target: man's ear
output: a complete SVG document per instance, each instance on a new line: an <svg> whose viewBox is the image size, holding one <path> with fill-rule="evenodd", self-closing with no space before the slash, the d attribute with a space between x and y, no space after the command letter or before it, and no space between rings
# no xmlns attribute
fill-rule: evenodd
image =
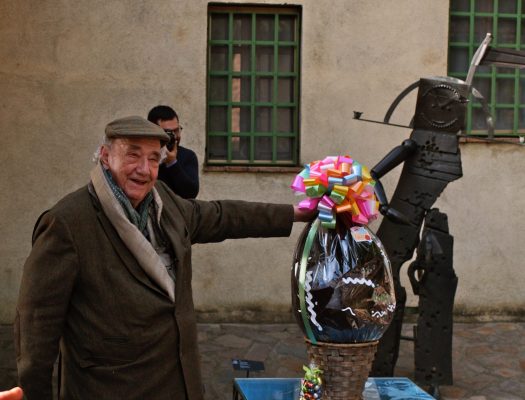
<svg viewBox="0 0 525 400"><path fill-rule="evenodd" d="M108 159L109 155L109 149L106 145L102 145L100 149L100 161L105 169L109 169L109 163Z"/></svg>

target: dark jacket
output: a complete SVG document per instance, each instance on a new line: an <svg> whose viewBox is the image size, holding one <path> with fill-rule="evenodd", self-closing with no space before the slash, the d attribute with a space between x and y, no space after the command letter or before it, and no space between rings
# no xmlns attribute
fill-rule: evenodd
<svg viewBox="0 0 525 400"><path fill-rule="evenodd" d="M148 277L126 247L103 212L97 199L85 187L65 197L39 220L35 229L33 249L25 263L15 323L15 342L20 384L29 400L51 400L51 373L59 348L62 355L61 399L184 399L184 386L189 400L202 399L202 388L191 280L191 243L217 242L228 238L286 236L290 234L293 218L293 206L227 201L208 202L185 200L175 195L159 182L156 187L164 203L160 224L169 237L178 259L176 270L175 304Z"/></svg>
<svg viewBox="0 0 525 400"><path fill-rule="evenodd" d="M199 185L198 162L196 154L193 151L182 146L179 146L177 150L177 162L168 168L165 164L160 164L158 179L167 184L170 189L178 195L184 198L188 199L197 197L199 190Z"/></svg>

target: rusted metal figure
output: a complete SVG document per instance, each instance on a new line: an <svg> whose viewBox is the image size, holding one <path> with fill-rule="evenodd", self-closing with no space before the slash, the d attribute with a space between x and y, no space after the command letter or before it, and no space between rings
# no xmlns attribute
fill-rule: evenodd
<svg viewBox="0 0 525 400"><path fill-rule="evenodd" d="M379 376L392 376L397 359L406 299L406 291L400 281L400 270L403 264L412 258L414 251L418 246L421 228L426 217L431 214L432 206L448 184L462 176L461 160L458 134L464 127L467 99L469 87L464 83L446 78L420 79L412 135L399 146L395 148L371 170L372 177L378 180L396 166L404 162L402 173L388 209L394 209L406 217L408 224L400 224L394 219L384 218L377 232L390 258L393 272L396 295L396 311L393 322L381 340L373 366L372 375ZM418 335L416 339L416 348L439 347L441 351L439 355L441 367L446 364L447 368L439 368L431 359L428 364L419 363L419 370L423 372L416 377L417 382L433 384L452 384L451 356L452 318L452 308L433 314L424 308L433 302L420 302L420 317L431 331L439 330L437 337L443 340L431 344L427 335ZM443 286L455 289L437 293L441 298L432 299L437 303L447 302L453 304L457 279L450 264L446 267L452 270ZM430 278L421 283L420 294L427 293L427 285L434 285ZM423 270L423 261L418 270Z"/></svg>
<svg viewBox="0 0 525 400"><path fill-rule="evenodd" d="M452 248L453 238L449 235L446 215L431 207L449 183L462 177L462 171L459 139L464 134L468 97L472 94L481 104L486 116L488 135L484 140L493 141L493 122L483 97L472 85L473 75L478 65L484 64L525 67L525 52L490 49L491 34L487 34L485 39L473 57L466 81L448 77L423 78L411 85L398 96L386 114L383 122L364 119L361 112L354 112L354 119L396 126L404 126L390 123L390 117L397 106L410 91L419 87L414 118L407 127L413 130L409 138L389 152L370 172L376 183L376 192L380 205L380 210L385 216L377 232L390 258L395 282L396 302L396 312L392 324L381 339L372 370L371 376L393 376L394 368L397 361L407 292L400 282L400 268L411 258L418 247L417 259L408 270L414 293L419 296L419 318L414 330L416 381L430 386L432 392L439 397L439 384L452 384L452 313L457 281L452 265ZM379 179L401 163L405 163L395 191L389 204ZM424 227L421 242L419 235L424 222Z"/></svg>

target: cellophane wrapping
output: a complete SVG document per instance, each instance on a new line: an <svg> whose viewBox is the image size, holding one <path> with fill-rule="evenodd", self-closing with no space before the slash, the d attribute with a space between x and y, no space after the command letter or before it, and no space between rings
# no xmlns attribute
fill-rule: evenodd
<svg viewBox="0 0 525 400"><path fill-rule="evenodd" d="M390 263L382 244L366 225L348 226L338 222L336 229L328 229L315 222L306 226L298 242L294 257L292 272L292 304L294 314L306 337L313 341L343 343L358 343L378 340L389 326L395 310L395 297Z"/></svg>

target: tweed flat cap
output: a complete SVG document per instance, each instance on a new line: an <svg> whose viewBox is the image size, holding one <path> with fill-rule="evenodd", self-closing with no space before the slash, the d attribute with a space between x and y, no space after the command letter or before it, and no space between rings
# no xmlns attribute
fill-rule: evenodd
<svg viewBox="0 0 525 400"><path fill-rule="evenodd" d="M127 137L138 138L158 138L163 145L168 142L170 138L161 127L139 116L130 116L128 117L120 118L108 123L105 129L105 134L107 138L123 138Z"/></svg>

